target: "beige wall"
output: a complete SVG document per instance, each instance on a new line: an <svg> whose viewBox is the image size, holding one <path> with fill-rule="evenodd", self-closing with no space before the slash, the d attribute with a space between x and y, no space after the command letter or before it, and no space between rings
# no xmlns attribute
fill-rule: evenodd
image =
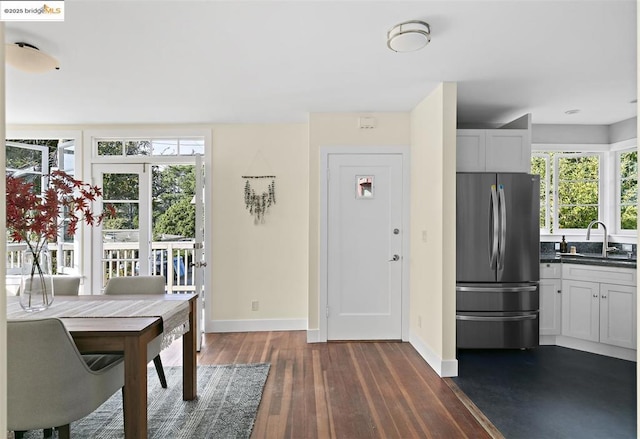
<svg viewBox="0 0 640 439"><path fill-rule="evenodd" d="M412 342L438 373L449 375L442 363L455 362L455 212L456 84L444 82L411 112L411 237L410 294L411 310L410 326Z"/></svg>
<svg viewBox="0 0 640 439"><path fill-rule="evenodd" d="M309 130L309 162L308 166L309 184L309 233L308 237L309 249L308 259L309 275L308 291L309 295L308 308L308 328L316 331L319 327L319 267L320 245L320 165L321 148L335 146L406 146L410 143L409 130L409 113L314 113L310 115ZM360 116L373 117L376 122L376 127L372 129L359 129L358 121Z"/></svg>
<svg viewBox="0 0 640 439"><path fill-rule="evenodd" d="M309 180L307 171L308 155L308 128L306 124L271 124L267 125L213 125L213 168L211 184L213 205L208 227L212 251L212 295L209 305L208 318L214 320L214 329L219 321L251 319L299 319L304 322L307 313L308 195ZM265 217L264 223L254 224L254 219L245 208L243 195L245 182L240 176L249 174L275 175L276 203ZM251 185L259 191L263 191L271 180L252 180ZM251 311L252 300L259 300L259 311Z"/></svg>

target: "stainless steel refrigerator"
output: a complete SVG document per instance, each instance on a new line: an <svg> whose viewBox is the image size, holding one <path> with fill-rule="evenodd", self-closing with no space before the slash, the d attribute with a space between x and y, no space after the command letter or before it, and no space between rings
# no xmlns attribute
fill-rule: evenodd
<svg viewBox="0 0 640 439"><path fill-rule="evenodd" d="M539 176L520 173L457 173L457 226L456 247L457 251L456 288L456 323L458 348L529 348L539 346L539 229L540 189Z"/></svg>

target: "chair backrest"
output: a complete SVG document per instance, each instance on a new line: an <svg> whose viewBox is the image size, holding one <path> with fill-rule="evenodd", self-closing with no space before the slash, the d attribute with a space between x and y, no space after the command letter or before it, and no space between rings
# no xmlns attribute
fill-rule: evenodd
<svg viewBox="0 0 640 439"><path fill-rule="evenodd" d="M109 280L105 288L104 294L112 295L121 294L119 295L150 294L165 294L166 284L164 276L158 275L153 275L149 276L130 276L114 277Z"/></svg>
<svg viewBox="0 0 640 439"><path fill-rule="evenodd" d="M64 275L53 275L54 296L61 295L65 296L72 295L78 295L81 277L80 276Z"/></svg>
<svg viewBox="0 0 640 439"><path fill-rule="evenodd" d="M46 281L50 278L53 280L54 296L70 296L79 294L79 287L81 278L80 276L64 275L46 275L42 277L44 277ZM18 284L17 290L15 295L20 295L20 285Z"/></svg>
<svg viewBox="0 0 640 439"><path fill-rule="evenodd" d="M96 373L90 370L65 327L59 319L48 318L32 320L8 320L7 325L7 376L8 426L10 430L29 430L64 425L85 416L101 404L104 392L95 390ZM122 381L110 387L111 395L124 381L122 368L122 377L115 376ZM106 382L101 381L97 384L106 389Z"/></svg>

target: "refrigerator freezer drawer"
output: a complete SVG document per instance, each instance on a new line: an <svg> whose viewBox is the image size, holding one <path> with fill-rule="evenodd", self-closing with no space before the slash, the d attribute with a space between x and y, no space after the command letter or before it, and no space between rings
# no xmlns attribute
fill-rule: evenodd
<svg viewBox="0 0 640 439"><path fill-rule="evenodd" d="M462 349L468 348L481 349L509 349L532 348L539 346L539 317L537 312L533 313L460 313L456 316L457 342L457 348Z"/></svg>
<svg viewBox="0 0 640 439"><path fill-rule="evenodd" d="M459 312L474 312L478 311L501 312L510 312L535 311L539 310L539 293L537 284L519 285L493 284L487 284L485 285L457 285L456 290L456 310Z"/></svg>

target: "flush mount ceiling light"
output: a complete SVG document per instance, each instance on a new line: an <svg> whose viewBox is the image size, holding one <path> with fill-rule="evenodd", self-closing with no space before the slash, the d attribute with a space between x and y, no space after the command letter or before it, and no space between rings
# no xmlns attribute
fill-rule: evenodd
<svg viewBox="0 0 640 439"><path fill-rule="evenodd" d="M580 111L580 109L571 109L566 111L565 110L565 114L569 115L578 114Z"/></svg>
<svg viewBox="0 0 640 439"><path fill-rule="evenodd" d="M418 50L426 46L431 41L430 31L430 27L428 23L421 21L413 20L398 24L388 31L387 36L387 44L390 49L396 52L410 52Z"/></svg>
<svg viewBox="0 0 640 439"><path fill-rule="evenodd" d="M53 70L59 70L59 64L57 60L51 56L41 51L36 47L30 44L23 42L12 43L6 44L5 52L6 62L12 66L20 70L31 73L42 73Z"/></svg>

